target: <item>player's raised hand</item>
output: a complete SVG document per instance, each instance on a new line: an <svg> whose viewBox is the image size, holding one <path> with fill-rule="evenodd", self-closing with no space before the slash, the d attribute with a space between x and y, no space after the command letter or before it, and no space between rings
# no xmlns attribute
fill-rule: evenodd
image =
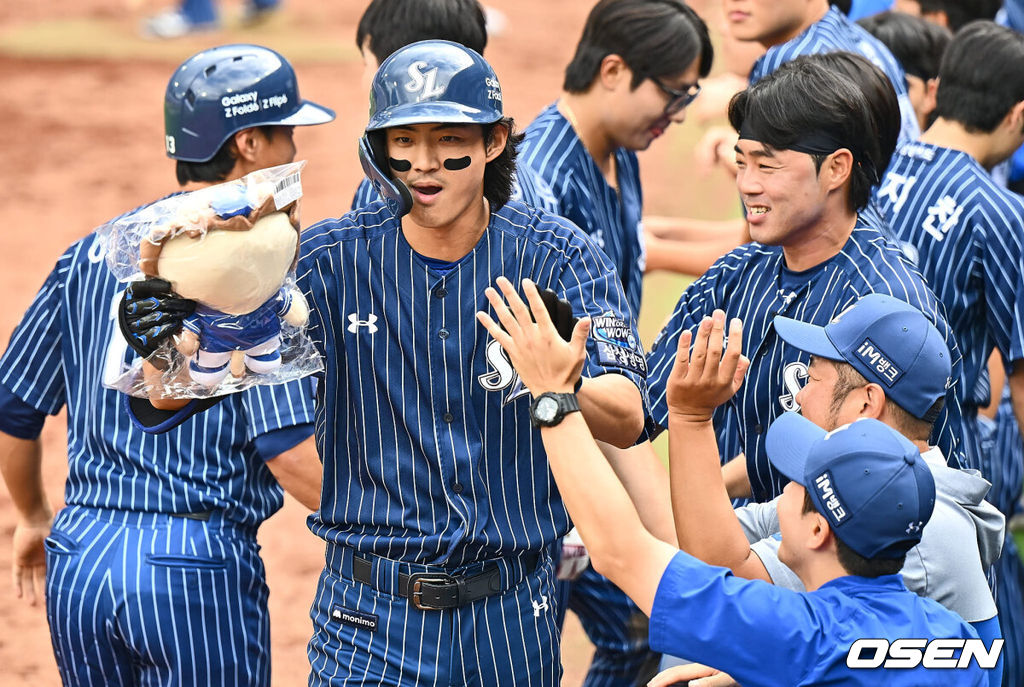
<svg viewBox="0 0 1024 687"><path fill-rule="evenodd" d="M667 402L670 414L684 417L689 420L698 421L709 420L715 408L727 401L740 387L750 362L742 354L742 322L735 318L730 322L728 344L723 343L726 316L722 310L715 310L710 318L706 318L700 323L695 338L688 329L681 334L675 363L667 384Z"/></svg>
<svg viewBox="0 0 1024 687"><path fill-rule="evenodd" d="M44 541L51 531L52 517L44 521L32 522L22 520L16 525L13 536L12 579L16 596L27 600L33 606L44 598L46 561Z"/></svg>
<svg viewBox="0 0 1024 687"><path fill-rule="evenodd" d="M560 335L535 284L526 278L522 282L526 303L519 295L510 281L503 276L495 281L502 294L490 286L484 293L495 312L497 323L488 313L477 312L477 319L504 349L523 382L534 397L546 392L571 392L581 373L586 355L586 342L590 329L590 318L578 320L572 330L571 338L568 342Z"/></svg>

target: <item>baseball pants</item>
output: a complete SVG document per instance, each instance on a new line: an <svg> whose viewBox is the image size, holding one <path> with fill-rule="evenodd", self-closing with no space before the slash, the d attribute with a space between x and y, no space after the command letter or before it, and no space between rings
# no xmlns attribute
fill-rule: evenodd
<svg viewBox="0 0 1024 687"><path fill-rule="evenodd" d="M448 569L405 563L358 553L341 545L327 544L325 567L321 574L311 612L314 632L307 649L311 667L309 686L374 685L496 686L555 687L561 680L560 641L554 610L555 581L552 559L546 554L533 558L535 569L523 558L507 558L475 563L460 568ZM402 577L417 574L444 574L468 579L496 569L493 594L462 606L441 610L422 610L399 592ZM357 581L354 565L364 570L364 581Z"/></svg>
<svg viewBox="0 0 1024 687"><path fill-rule="evenodd" d="M214 512L205 520L162 514L142 513L69 506L59 512L45 546L47 553L46 606L56 660L64 684L94 687L146 685L209 686L270 685L268 594L254 528L230 523Z"/></svg>

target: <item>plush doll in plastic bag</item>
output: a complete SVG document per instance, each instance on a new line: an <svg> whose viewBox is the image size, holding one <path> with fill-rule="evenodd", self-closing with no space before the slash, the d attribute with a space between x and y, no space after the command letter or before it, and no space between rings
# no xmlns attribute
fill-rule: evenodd
<svg viewBox="0 0 1024 687"><path fill-rule="evenodd" d="M297 257L299 229L296 200L280 211L274 207L273 184L265 183L246 189L232 188L209 202L202 198L181 208L180 215L163 227L157 227L140 246L140 269L145 275L168 280L178 295L197 301L196 312L185 321L184 330L175 343L179 352L189 358L189 374L194 381L207 387L217 386L229 372L238 379L248 371L267 374L281 366L281 318L299 328L306 323L309 312L302 294L291 285L282 286Z"/></svg>
<svg viewBox="0 0 1024 687"><path fill-rule="evenodd" d="M298 173L302 162L252 173L242 179L166 199L149 212L110 228L108 260L120 278L133 266L133 273L166 280L178 296L196 301L196 308L174 340L174 347L184 360L175 360L172 351L159 352L150 358L157 370L131 376L113 386L138 396L155 388L172 397L202 396L241 389L256 383L278 383L319 371L321 363L301 331L308 319L308 306L290 276L297 261L300 227L298 215ZM293 351L283 371L282 343L286 337ZM283 337L282 325L292 327L294 336Z"/></svg>

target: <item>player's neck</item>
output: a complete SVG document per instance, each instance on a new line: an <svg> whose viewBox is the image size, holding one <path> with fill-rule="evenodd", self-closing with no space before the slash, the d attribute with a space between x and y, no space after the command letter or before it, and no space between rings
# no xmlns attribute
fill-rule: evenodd
<svg viewBox="0 0 1024 687"><path fill-rule="evenodd" d="M848 576L849 574L840 564L833 549L832 551L822 551L811 554L799 571L794 571L801 580L808 592L815 591L825 584L840 577Z"/></svg>
<svg viewBox="0 0 1024 687"><path fill-rule="evenodd" d="M820 219L809 226L790 235L783 244L783 251L786 267L794 272L802 272L825 262L838 254L849 239L856 225L857 215L848 211L845 207L827 208ZM830 202L845 204L845 200L837 197Z"/></svg>
<svg viewBox="0 0 1024 687"><path fill-rule="evenodd" d="M825 0L817 0L807 9L807 14L803 22L778 33L765 37L759 41L763 47L768 48L783 44L797 37L813 25L825 17L830 8L830 4Z"/></svg>
<svg viewBox="0 0 1024 687"><path fill-rule="evenodd" d="M963 152L972 157L988 170L1003 160L993 159L992 148L992 135L984 133L974 133L967 131L963 125L955 121L939 117L921 136L920 141L926 143Z"/></svg>
<svg viewBox="0 0 1024 687"><path fill-rule="evenodd" d="M457 261L472 251L479 241L488 225L490 217L489 204L486 198L481 198L479 204L473 202L472 209L464 212L448 224L436 226L423 226L415 221L412 214L402 217L402 232L413 250L426 257L451 262Z"/></svg>
<svg viewBox="0 0 1024 687"><path fill-rule="evenodd" d="M589 92L583 94L563 93L558 103L558 109L570 123L586 149L610 185L615 187L614 153L616 146L614 142L604 131L600 115L600 108L595 95Z"/></svg>

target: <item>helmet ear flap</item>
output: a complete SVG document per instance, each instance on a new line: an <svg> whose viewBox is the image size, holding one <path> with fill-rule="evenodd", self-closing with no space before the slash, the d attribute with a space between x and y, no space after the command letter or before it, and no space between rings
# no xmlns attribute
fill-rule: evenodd
<svg viewBox="0 0 1024 687"><path fill-rule="evenodd" d="M396 218L400 218L411 211L413 204L413 198L408 188L402 181L395 179L384 170L388 169L387 160L386 144L383 132L379 131L370 131L359 139L359 157L361 165L366 176Z"/></svg>

